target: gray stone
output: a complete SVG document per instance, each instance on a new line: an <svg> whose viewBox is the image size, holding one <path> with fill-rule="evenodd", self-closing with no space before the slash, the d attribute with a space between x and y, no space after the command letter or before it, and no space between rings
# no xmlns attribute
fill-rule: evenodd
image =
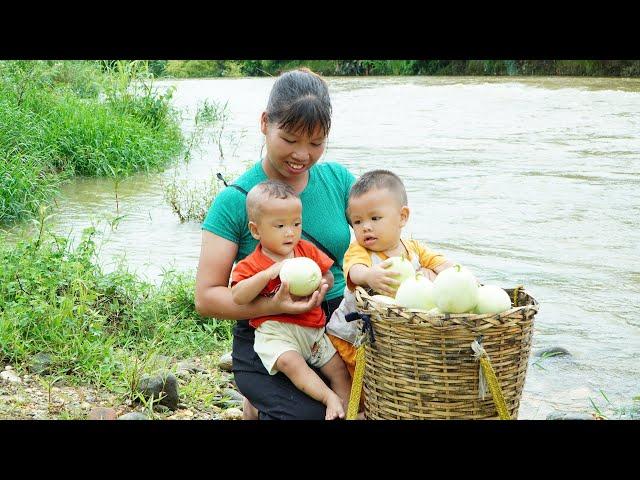
<svg viewBox="0 0 640 480"><path fill-rule="evenodd" d="M231 388L225 388L222 393L226 397L228 397L231 401L229 402L235 404L239 405L242 405L244 400L244 396L237 391Z"/></svg>
<svg viewBox="0 0 640 480"><path fill-rule="evenodd" d="M29 366L29 370L33 373L43 375L51 373L51 366L53 362L53 357L50 353L44 352L39 352L31 358L31 362Z"/></svg>
<svg viewBox="0 0 640 480"><path fill-rule="evenodd" d="M118 417L118 420L149 420L149 418L145 415L139 412L131 412Z"/></svg>
<svg viewBox="0 0 640 480"><path fill-rule="evenodd" d="M220 370L227 371L232 371L232 357L230 352L221 356L219 360L218 366Z"/></svg>
<svg viewBox="0 0 640 480"><path fill-rule="evenodd" d="M534 355L537 357L548 357L567 356L571 356L571 353L563 347L550 347L537 351Z"/></svg>
<svg viewBox="0 0 640 480"><path fill-rule="evenodd" d="M177 378L183 381L183 382L187 382L190 380L191 374L188 370L177 370L175 374Z"/></svg>
<svg viewBox="0 0 640 480"><path fill-rule="evenodd" d="M186 371L192 374L200 372L203 373L208 373L208 370L200 366L193 362L187 361L180 361L176 366L176 371Z"/></svg>
<svg viewBox="0 0 640 480"><path fill-rule="evenodd" d="M170 410L176 410L179 402L178 381L174 374L167 372L153 376L146 375L141 378L137 390L141 392L145 399L152 399L156 400L160 398L159 404L167 406Z"/></svg>
<svg viewBox="0 0 640 480"><path fill-rule="evenodd" d="M2 382L9 383L21 383L22 381L18 375L16 375L14 371L10 370L5 370L1 372L0 373L0 380L2 380Z"/></svg>
<svg viewBox="0 0 640 480"><path fill-rule="evenodd" d="M594 420L594 418L591 414L580 412L561 412L557 411L549 414L546 418L548 420Z"/></svg>

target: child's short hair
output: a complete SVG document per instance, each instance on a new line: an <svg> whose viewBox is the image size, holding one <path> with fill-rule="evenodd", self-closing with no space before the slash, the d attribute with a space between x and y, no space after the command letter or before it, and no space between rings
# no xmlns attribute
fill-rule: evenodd
<svg viewBox="0 0 640 480"><path fill-rule="evenodd" d="M356 198L361 196L375 188L381 189L386 188L394 194L402 206L406 206L408 202L406 191L403 183L399 176L390 171L381 169L369 171L365 173L355 182L350 191L348 199Z"/></svg>
<svg viewBox="0 0 640 480"><path fill-rule="evenodd" d="M287 199L288 198L300 198L293 188L289 185L280 181L274 180L266 180L256 185L248 192L246 200L246 207L248 216L250 221L257 221L262 213L262 205L265 200L271 198Z"/></svg>

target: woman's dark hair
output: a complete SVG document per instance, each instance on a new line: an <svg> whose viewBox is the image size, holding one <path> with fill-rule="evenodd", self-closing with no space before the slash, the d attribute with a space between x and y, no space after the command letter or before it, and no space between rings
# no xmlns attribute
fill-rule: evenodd
<svg viewBox="0 0 640 480"><path fill-rule="evenodd" d="M292 132L306 133L310 137L319 125L326 137L330 130L332 110L327 83L318 75L306 68L300 68L295 70L288 71L280 75L273 86L270 94L266 111L268 122L277 124L279 128Z"/></svg>

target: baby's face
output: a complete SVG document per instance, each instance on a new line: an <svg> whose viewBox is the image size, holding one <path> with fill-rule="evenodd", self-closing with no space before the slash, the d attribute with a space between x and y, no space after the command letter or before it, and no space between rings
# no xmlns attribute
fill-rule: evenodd
<svg viewBox="0 0 640 480"><path fill-rule="evenodd" d="M348 214L358 243L371 251L384 251L395 247L399 243L402 228L406 223L408 216L408 208L400 204L397 196L387 189L373 189L363 195L350 199L348 207Z"/></svg>
<svg viewBox="0 0 640 480"><path fill-rule="evenodd" d="M296 198L279 199L277 198L269 198L262 203L260 219L256 223L256 230L263 248L278 256L286 257L294 248L300 240L302 230L301 223L302 208L300 200Z"/></svg>

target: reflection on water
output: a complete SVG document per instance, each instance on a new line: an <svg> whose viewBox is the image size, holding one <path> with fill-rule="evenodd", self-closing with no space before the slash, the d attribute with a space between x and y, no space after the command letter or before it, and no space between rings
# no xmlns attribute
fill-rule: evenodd
<svg viewBox="0 0 640 480"><path fill-rule="evenodd" d="M471 268L482 281L508 287L523 283L542 305L536 320L533 350L560 345L571 351L573 357L547 358L529 367L519 418L543 418L554 409L592 411L590 399L602 406L601 389L612 403L627 403L640 392L640 278L637 261L640 254L640 81L631 79L427 77L329 78L335 116L325 159L342 162L357 175L374 168L391 168L405 180L412 214L405 232ZM181 224L162 199L162 182L175 176L200 180L223 168L230 172L243 170L242 160L258 159L262 142L258 121L274 78L188 80L159 83L176 85L175 105L191 112L206 98L229 103L232 114L227 131L245 133L234 157L219 160L216 146L209 144L187 165L181 165L161 174L135 176L119 184L117 208L113 182L106 180L80 180L68 186L60 200L56 228L62 232L75 232L106 216L125 215L101 252L107 268L120 255L140 274L157 282L164 268L195 270L200 248L200 226L193 223ZM184 131L193 129L193 122L185 114Z"/></svg>

